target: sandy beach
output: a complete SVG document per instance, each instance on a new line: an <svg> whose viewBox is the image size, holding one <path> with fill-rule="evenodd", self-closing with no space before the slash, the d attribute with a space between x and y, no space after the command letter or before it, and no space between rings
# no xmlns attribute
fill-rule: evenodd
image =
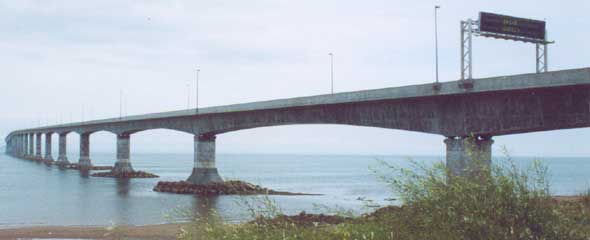
<svg viewBox="0 0 590 240"><path fill-rule="evenodd" d="M43 238L47 238L51 239L55 238L82 239L163 239L174 239L180 228L184 224L161 224L159 225L131 226L101 227L97 226L53 226L31 227L8 229L0 229L0 239L22 239Z"/></svg>

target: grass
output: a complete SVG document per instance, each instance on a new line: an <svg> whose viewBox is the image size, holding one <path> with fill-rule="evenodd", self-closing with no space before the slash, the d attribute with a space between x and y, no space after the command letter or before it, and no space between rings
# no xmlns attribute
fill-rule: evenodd
<svg viewBox="0 0 590 240"><path fill-rule="evenodd" d="M582 194L578 200L558 202L550 195L547 169L541 162L536 161L524 169L517 167L513 161L509 159L503 163L490 166L482 165L467 178L451 175L442 162L429 167L413 161L410 168L401 168L382 162L382 167L378 174L391 188L392 192L401 198L403 206L390 206L379 209L373 213L355 217L345 216L331 216L302 214L295 216L284 216L274 202L266 196L262 196L258 201L245 203L255 220L239 224L226 223L219 219L198 219L188 227L182 229L178 236L179 239L352 239L502 239L590 239L590 193Z"/></svg>

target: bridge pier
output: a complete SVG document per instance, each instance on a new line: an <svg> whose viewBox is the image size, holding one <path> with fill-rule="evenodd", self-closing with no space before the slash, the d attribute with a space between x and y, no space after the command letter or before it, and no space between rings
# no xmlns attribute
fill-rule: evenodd
<svg viewBox="0 0 590 240"><path fill-rule="evenodd" d="M186 181L197 184L204 184L218 182L223 182L222 178L219 174L215 164L215 142L216 138L215 134L204 134L200 135L196 135L194 138L194 167L191 175Z"/></svg>
<svg viewBox="0 0 590 240"><path fill-rule="evenodd" d="M468 177L472 176L475 172L486 168L489 169L491 165L491 147L494 141L489 137L480 137L449 137L444 140L447 147L446 162L447 169L455 176Z"/></svg>
<svg viewBox="0 0 590 240"><path fill-rule="evenodd" d="M81 133L80 136L80 156L78 164L79 168L83 170L91 169L92 165L91 160L89 156L90 146L90 133Z"/></svg>
<svg viewBox="0 0 590 240"><path fill-rule="evenodd" d="M117 134L117 161L112 171L114 176L120 175L126 173L133 173L134 171L130 161L130 134Z"/></svg>
<svg viewBox="0 0 590 240"><path fill-rule="evenodd" d="M26 146L25 143L25 135L19 135L19 157L24 157L25 153Z"/></svg>
<svg viewBox="0 0 590 240"><path fill-rule="evenodd" d="M27 156L28 146L28 138L26 134L22 134L24 135L21 135L21 157L24 158Z"/></svg>
<svg viewBox="0 0 590 240"><path fill-rule="evenodd" d="M20 135L19 138L19 157L24 157L25 153L26 146L25 141L26 138L25 135Z"/></svg>
<svg viewBox="0 0 590 240"><path fill-rule="evenodd" d="M5 153L11 156L14 156L14 143L13 139L9 139L11 140L8 140L5 151Z"/></svg>
<svg viewBox="0 0 590 240"><path fill-rule="evenodd" d="M45 134L45 154L44 161L47 163L53 163L54 161L53 157L52 156L52 137L53 133L50 132Z"/></svg>
<svg viewBox="0 0 590 240"><path fill-rule="evenodd" d="M34 135L32 134L28 134L26 138L27 138L27 149L26 158L31 160L34 155L33 147L34 141Z"/></svg>
<svg viewBox="0 0 590 240"><path fill-rule="evenodd" d="M15 158L20 156L20 135L19 137L18 135L14 137L12 141L13 141L13 150Z"/></svg>
<svg viewBox="0 0 590 240"><path fill-rule="evenodd" d="M39 161L43 160L41 151L42 149L42 133L36 133L35 147L36 147L35 155L34 159Z"/></svg>
<svg viewBox="0 0 590 240"><path fill-rule="evenodd" d="M59 137L58 160L56 161L56 165L65 165L70 164L70 163L67 158L67 133L59 133Z"/></svg>

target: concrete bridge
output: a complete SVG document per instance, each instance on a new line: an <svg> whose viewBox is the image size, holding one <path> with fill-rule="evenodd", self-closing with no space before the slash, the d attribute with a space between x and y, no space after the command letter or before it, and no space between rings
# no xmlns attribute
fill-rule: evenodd
<svg viewBox="0 0 590 240"><path fill-rule="evenodd" d="M108 131L117 135L117 158L113 172L118 173L133 171L130 155L130 138L134 133L154 129L173 129L194 135L194 167L188 181L202 183L223 181L217 170L215 163L216 135L238 130L269 126L300 124L341 124L413 131L446 136L447 154L447 165L452 172L459 175L464 174L472 165L475 152L486 161L491 161L491 148L493 136L562 129L590 127L590 68L550 72L447 82L436 85L428 84L267 101L143 115L66 124L19 130L11 133L6 137L7 147L6 152L14 157L31 158L52 162L51 135L59 134L59 156L55 164L66 164L66 136L70 133L80 134L80 157L77 161L81 167L91 167L90 148L90 136L96 131ZM46 137L44 156L41 150L43 133Z"/></svg>

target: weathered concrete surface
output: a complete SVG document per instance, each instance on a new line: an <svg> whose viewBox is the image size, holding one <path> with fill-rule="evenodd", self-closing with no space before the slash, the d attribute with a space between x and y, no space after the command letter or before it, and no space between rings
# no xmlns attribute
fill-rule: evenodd
<svg viewBox="0 0 590 240"><path fill-rule="evenodd" d="M53 163L54 161L52 155L52 132L50 132L45 134L45 155L43 160L48 163Z"/></svg>
<svg viewBox="0 0 590 240"><path fill-rule="evenodd" d="M92 165L90 157L90 138L89 140L90 134L81 134L80 137L80 156L79 160L78 165L81 169L92 169Z"/></svg>
<svg viewBox="0 0 590 240"><path fill-rule="evenodd" d="M56 165L60 165L61 166L70 164L67 157L67 134L63 133L59 134L59 140L58 159L55 163Z"/></svg>
<svg viewBox="0 0 590 240"><path fill-rule="evenodd" d="M35 159L37 160L41 160L43 159L41 151L42 149L42 133L38 133L36 134L35 147L36 147L35 154Z"/></svg>
<svg viewBox="0 0 590 240"><path fill-rule="evenodd" d="M223 180L219 174L215 164L215 154L216 136L212 134L208 134L204 135L194 136L194 167L191 175L186 181L197 184L205 184L219 182L223 182Z"/></svg>
<svg viewBox="0 0 590 240"><path fill-rule="evenodd" d="M130 134L118 134L117 137L117 160L113 169L111 172L114 176L121 175L125 173L129 173L134 172L133 168L130 161Z"/></svg>
<svg viewBox="0 0 590 240"><path fill-rule="evenodd" d="M342 124L388 128L422 132L450 136L487 135L500 135L590 126L588 103L590 99L590 69L586 68L536 74L529 74L473 80L473 89L461 89L459 81L441 83L441 91L434 91L431 84L381 89L250 103L200 109L198 114L191 110L160 113L68 124L16 131L11 134L38 132L67 132L90 133L103 130L115 133L132 133L145 130L159 128L173 129L194 134L220 133L258 127L294 124Z"/></svg>
<svg viewBox="0 0 590 240"><path fill-rule="evenodd" d="M93 132L108 131L118 135L125 134L129 135L141 131L161 128L178 130L203 137L195 140L195 167L189 180L197 182L206 181L219 181L214 156L216 134L259 127L300 124L341 124L405 130L455 137L473 136L486 139L494 136L561 129L590 127L590 68L586 68L535 74L528 74L480 79L475 79L466 85L464 81L442 82L438 90L433 90L433 84L428 84L278 100L205 108L200 108L198 112L194 110L177 111L67 124L20 130L11 133L6 139L7 144L15 136L22 134L29 137L29 154L33 154L33 135L51 132L62 134L75 132L81 135L80 152L80 166L91 166L89 154L89 137ZM460 143L448 141L451 168L462 168L464 160L469 159L459 147ZM209 141L206 136L213 136Z"/></svg>
<svg viewBox="0 0 590 240"><path fill-rule="evenodd" d="M445 139L445 141L447 151L446 156L446 161L447 169L454 175L468 177L476 174L475 171L480 171L486 168L489 170L491 163L491 152L493 141L492 139L485 137L453 137Z"/></svg>
<svg viewBox="0 0 590 240"><path fill-rule="evenodd" d="M35 135L36 134L32 133L30 134L29 135L29 156L30 158L34 158L35 154L34 147L34 141L35 143L34 137L35 139Z"/></svg>

